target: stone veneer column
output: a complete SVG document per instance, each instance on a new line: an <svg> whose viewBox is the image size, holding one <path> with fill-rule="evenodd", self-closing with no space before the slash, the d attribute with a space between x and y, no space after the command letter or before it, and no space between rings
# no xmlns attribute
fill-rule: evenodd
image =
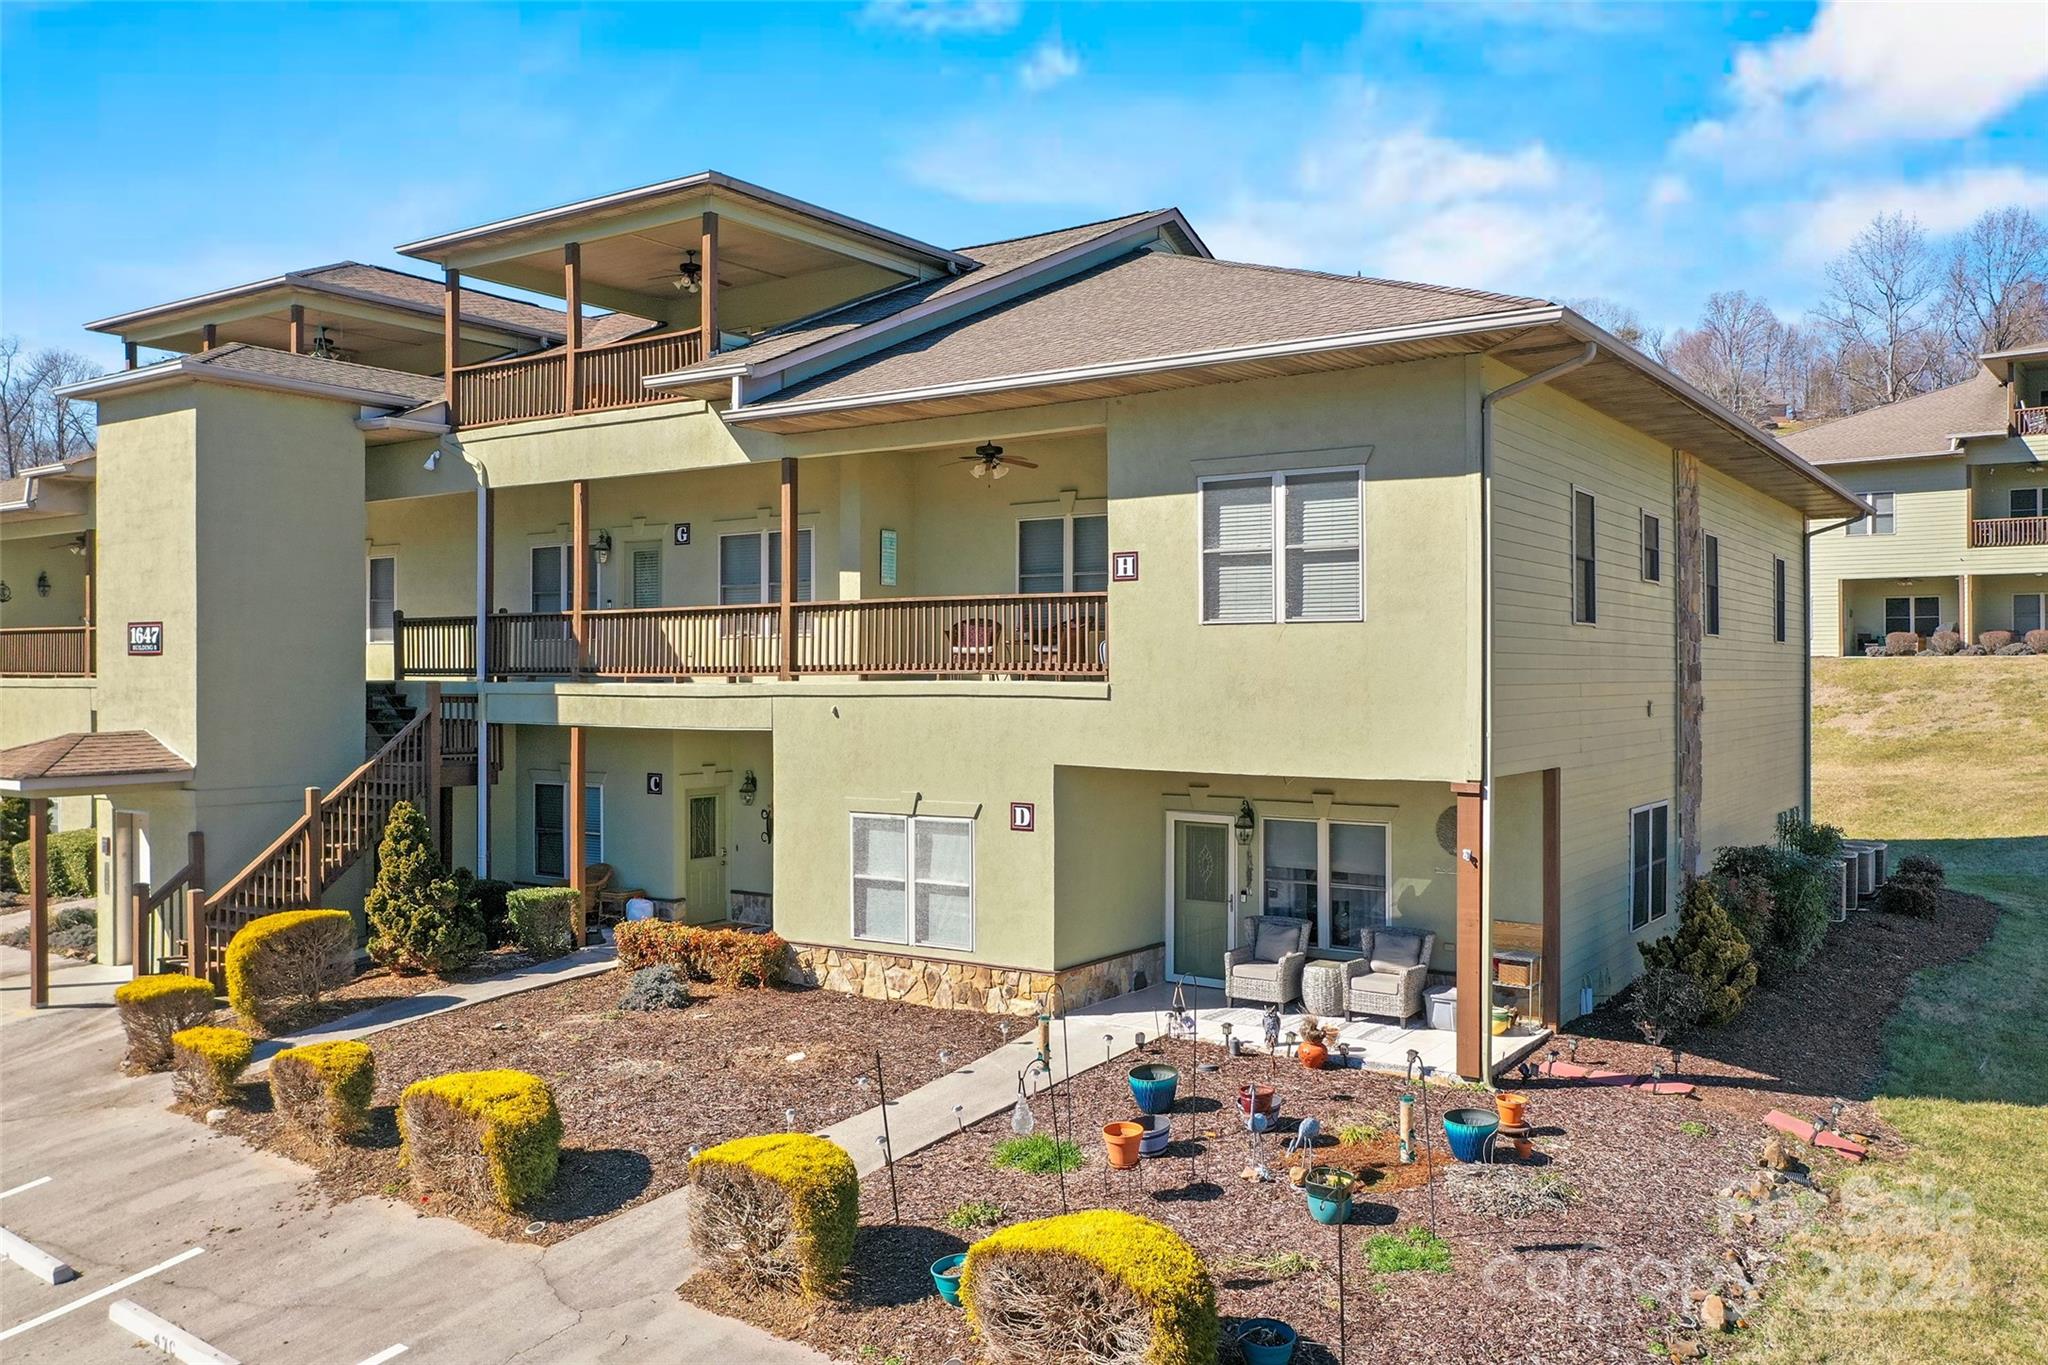
<svg viewBox="0 0 2048 1365"><path fill-rule="evenodd" d="M1699 829L1703 788L1702 732L1704 704L1702 652L1704 545L1700 514L1698 458L1690 452L1679 450L1673 456L1676 608L1675 619L1675 766L1680 865L1688 876L1699 871L1701 852Z"/></svg>

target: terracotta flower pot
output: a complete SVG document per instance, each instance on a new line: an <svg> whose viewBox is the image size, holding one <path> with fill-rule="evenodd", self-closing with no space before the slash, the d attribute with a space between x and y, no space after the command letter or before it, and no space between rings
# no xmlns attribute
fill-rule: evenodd
<svg viewBox="0 0 2048 1365"><path fill-rule="evenodd" d="M1252 1083L1241 1086L1238 1093L1238 1104L1241 1114L1248 1117L1255 1112L1272 1116L1279 1112L1279 1099L1272 1084Z"/></svg>
<svg viewBox="0 0 2048 1365"><path fill-rule="evenodd" d="M1141 1158L1140 1144L1145 1132L1145 1125L1129 1120L1120 1120L1103 1125L1103 1135L1108 1159L1112 1168L1122 1170L1137 1167Z"/></svg>
<svg viewBox="0 0 2048 1365"><path fill-rule="evenodd" d="M1328 1059L1328 1049L1323 1043L1304 1041L1298 1045L1297 1055L1303 1067L1307 1069L1322 1069Z"/></svg>
<svg viewBox="0 0 2048 1365"><path fill-rule="evenodd" d="M1507 1128L1519 1128L1525 1125L1529 1096L1514 1092L1501 1092L1496 1095L1496 1104L1501 1126Z"/></svg>

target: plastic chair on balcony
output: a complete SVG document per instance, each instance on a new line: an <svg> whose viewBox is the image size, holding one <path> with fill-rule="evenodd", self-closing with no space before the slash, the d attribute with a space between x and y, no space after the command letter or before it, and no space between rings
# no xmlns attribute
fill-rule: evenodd
<svg viewBox="0 0 2048 1365"><path fill-rule="evenodd" d="M1002 637L1002 628L999 622L988 618L968 618L955 623L950 630L950 651L952 667L956 671L994 672L997 666Z"/></svg>

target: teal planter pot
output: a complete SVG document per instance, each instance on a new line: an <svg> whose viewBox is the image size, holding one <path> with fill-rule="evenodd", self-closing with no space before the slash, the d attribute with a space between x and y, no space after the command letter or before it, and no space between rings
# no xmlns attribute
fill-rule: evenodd
<svg viewBox="0 0 2048 1365"><path fill-rule="evenodd" d="M1484 1159L1492 1138L1499 1126L1498 1114L1488 1109L1462 1108L1447 1112L1442 1118L1448 1144L1454 1157L1462 1163L1475 1163Z"/></svg>
<svg viewBox="0 0 2048 1365"><path fill-rule="evenodd" d="M1351 1196L1356 1180L1352 1172L1339 1167L1319 1166L1309 1170L1303 1186L1310 1215L1318 1224L1333 1225L1347 1222L1350 1216Z"/></svg>
<svg viewBox="0 0 2048 1365"><path fill-rule="evenodd" d="M1255 1318L1245 1321L1236 1331L1236 1343L1247 1365L1289 1365L1296 1351L1298 1337L1294 1329L1276 1319Z"/></svg>
<svg viewBox="0 0 2048 1365"><path fill-rule="evenodd" d="M1141 1113L1149 1115L1168 1113L1174 1105L1177 1092L1178 1072L1175 1067L1162 1063L1149 1063L1133 1067L1128 1078L1133 1097Z"/></svg>
<svg viewBox="0 0 2048 1365"><path fill-rule="evenodd" d="M936 1260L929 1269L935 1287L942 1299L952 1306L960 1306L960 1275L966 1259L966 1253L956 1253Z"/></svg>

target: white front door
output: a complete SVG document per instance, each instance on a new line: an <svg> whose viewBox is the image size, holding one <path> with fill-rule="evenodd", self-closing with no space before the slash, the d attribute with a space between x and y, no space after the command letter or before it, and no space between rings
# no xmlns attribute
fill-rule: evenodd
<svg viewBox="0 0 2048 1365"><path fill-rule="evenodd" d="M151 881L150 857L146 813L117 810L114 814L113 842L114 882L110 899L113 906L114 955L111 960L116 964L128 964L134 960L134 946L132 942L132 890L137 885L148 886Z"/></svg>
<svg viewBox="0 0 2048 1365"><path fill-rule="evenodd" d="M1169 813L1166 834L1166 972L1169 979L1218 986L1223 985L1224 959L1234 929L1232 909L1238 878L1232 817Z"/></svg>

